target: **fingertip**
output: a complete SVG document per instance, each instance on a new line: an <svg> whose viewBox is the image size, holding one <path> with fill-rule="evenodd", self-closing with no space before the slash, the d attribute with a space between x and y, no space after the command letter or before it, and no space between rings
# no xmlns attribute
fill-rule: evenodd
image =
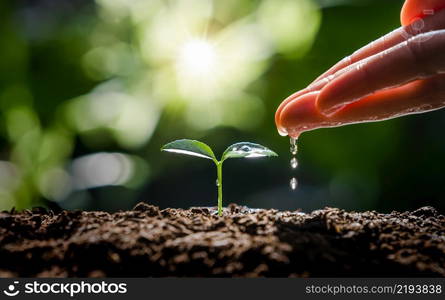
<svg viewBox="0 0 445 300"><path fill-rule="evenodd" d="M306 131L312 129L319 123L324 121L324 117L319 113L315 105L315 100L319 92L311 92L303 95L286 104L282 110L278 121L281 127L285 129L291 136L298 136L301 132Z"/></svg>
<svg viewBox="0 0 445 300"><path fill-rule="evenodd" d="M287 131L282 126L280 122L281 115L282 111L287 104L305 93L306 92L306 88L302 90L298 91L288 97L282 101L277 110L275 114L275 121L277 129L280 135L287 135Z"/></svg>
<svg viewBox="0 0 445 300"><path fill-rule="evenodd" d="M323 115L327 117L330 117L343 107L346 105L335 95L335 94L330 86L328 86L323 89L322 89L318 95L315 100L315 106L318 111Z"/></svg>
<svg viewBox="0 0 445 300"><path fill-rule="evenodd" d="M280 123L280 116L283 108L285 104L283 101L278 108L275 114L275 123L278 131L280 135L284 135L287 134L285 130L282 127Z"/></svg>
<svg viewBox="0 0 445 300"><path fill-rule="evenodd" d="M400 17L401 22L402 26L406 26L409 25L409 20L411 17L410 10L410 6L409 2L411 1L406 0L408 1L405 1L402 7Z"/></svg>
<svg viewBox="0 0 445 300"><path fill-rule="evenodd" d="M404 4L401 11L401 23L404 27L410 24L415 20L419 18L422 18L428 15L434 14L434 12L441 10L445 8L445 4L443 0L407 0Z"/></svg>
<svg viewBox="0 0 445 300"><path fill-rule="evenodd" d="M369 62L361 61L350 68L323 87L320 91L315 102L316 107L324 116L330 116L349 103L356 101L368 94L372 93L374 88L369 76ZM368 71L364 71L367 67Z"/></svg>

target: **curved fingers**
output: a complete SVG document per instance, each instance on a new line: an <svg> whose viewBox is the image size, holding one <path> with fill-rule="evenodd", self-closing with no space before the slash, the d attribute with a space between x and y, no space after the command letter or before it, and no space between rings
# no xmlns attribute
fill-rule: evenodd
<svg viewBox="0 0 445 300"><path fill-rule="evenodd" d="M343 106L380 90L399 86L411 81L445 73L445 30L442 30L420 35L387 50L377 55L372 56L355 64L348 68L342 70L340 75L327 84L321 91L317 100L317 104L320 110L325 114L329 114L334 112Z"/></svg>
<svg viewBox="0 0 445 300"><path fill-rule="evenodd" d="M319 92L313 92L305 94L287 104L283 109L278 119L277 126L284 128L289 135L293 137L298 137L302 132L327 127L334 127L357 123L379 121L410 114L420 113L445 107L445 75L439 75L432 78L415 81L407 84L403 86L379 92L373 95L368 96L356 102L347 105L331 116L326 116L320 113L316 106L316 102Z"/></svg>
<svg viewBox="0 0 445 300"><path fill-rule="evenodd" d="M322 83L321 86L319 82L329 76L335 75L338 71L369 57L381 52L420 34L442 29L445 29L445 9L436 12L434 15L427 16L418 23L404 26L397 29L372 42L358 50L351 55L345 58L336 64L331 68L320 76L312 83L310 87L314 85L318 84L318 90L324 86ZM444 2L444 0L439 0Z"/></svg>

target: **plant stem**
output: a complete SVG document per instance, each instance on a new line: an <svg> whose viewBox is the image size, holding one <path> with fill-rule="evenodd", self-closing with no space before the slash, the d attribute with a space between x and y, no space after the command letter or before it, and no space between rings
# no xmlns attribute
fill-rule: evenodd
<svg viewBox="0 0 445 300"><path fill-rule="evenodd" d="M217 166L217 173L218 191L218 215L221 216L222 216L222 161L216 164Z"/></svg>

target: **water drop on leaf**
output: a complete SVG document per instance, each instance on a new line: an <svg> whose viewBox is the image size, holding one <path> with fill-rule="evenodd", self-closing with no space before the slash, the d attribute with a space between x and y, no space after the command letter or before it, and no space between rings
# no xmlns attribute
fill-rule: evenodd
<svg viewBox="0 0 445 300"><path fill-rule="evenodd" d="M247 142L242 142L229 146L223 153L221 161L223 161L228 158L247 158L266 157L277 156L277 154L271 150L261 145Z"/></svg>

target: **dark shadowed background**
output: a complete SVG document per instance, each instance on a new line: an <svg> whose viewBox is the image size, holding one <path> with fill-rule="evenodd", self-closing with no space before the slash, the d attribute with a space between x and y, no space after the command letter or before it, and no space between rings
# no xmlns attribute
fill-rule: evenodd
<svg viewBox="0 0 445 300"><path fill-rule="evenodd" d="M303 134L299 141L299 168L295 172L290 169L289 138L278 136L274 123L274 113L281 100L309 83L332 64L360 47L399 26L399 13L403 1L315 0L265 0L261 1L217 0L30 0L28 1L0 1L0 208L5 209L44 206L78 209L101 209L111 211L130 208L140 200L163 207L216 206L216 167L208 160L159 152L164 143L181 138L198 139L210 145L219 156L228 145L241 141L250 141L268 146L279 154L279 158L228 160L224 167L224 201L256 207L311 210L327 206L356 210L373 209L383 211L413 209L427 204L445 210L445 194L443 169L445 148L445 110L383 122L319 130ZM291 176L298 177L299 185L294 192L288 187Z"/></svg>

